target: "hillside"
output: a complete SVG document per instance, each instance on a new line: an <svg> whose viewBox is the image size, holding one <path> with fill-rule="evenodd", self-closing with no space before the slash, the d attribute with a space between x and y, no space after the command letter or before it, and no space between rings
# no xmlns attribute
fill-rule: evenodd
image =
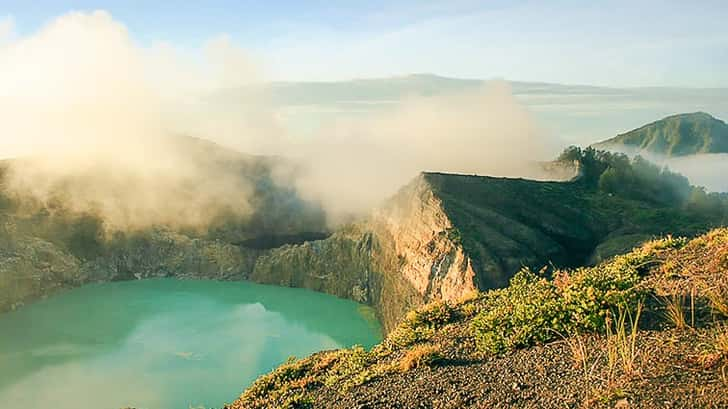
<svg viewBox="0 0 728 409"><path fill-rule="evenodd" d="M467 295L451 303L435 302L415 310L380 344L369 351L358 348L322 352L300 360L292 360L259 379L227 409L280 407L293 408L479 408L502 407L535 408L588 407L629 407L716 408L728 406L728 276L728 230L720 229L691 240L667 238L646 243L630 252L594 267L557 271L552 281L526 269L513 278L508 288Z"/></svg>
<svg viewBox="0 0 728 409"><path fill-rule="evenodd" d="M391 330L408 311L426 302L437 300L453 301L474 290L503 287L522 266L540 269L545 266L570 267L593 263L622 252L649 238L666 234L695 235L724 223L728 206L717 196L699 196L704 191L692 187L677 175L661 173L648 163L630 163L626 157L604 153L566 151L562 160L582 161L583 178L570 182L545 182L517 179L433 173L422 173L364 221L348 227L323 240L273 249L258 259L250 279L268 284L301 286L374 305L386 330ZM616 181L617 190L611 183L599 182Z"/></svg>
<svg viewBox="0 0 728 409"><path fill-rule="evenodd" d="M728 211L725 198L690 185L684 177L661 169L644 160L587 149L569 148L556 161L564 166L577 166L580 177L570 182L545 182L515 179L432 173L423 173L365 220L355 226L346 234L337 234L312 246L288 246L280 252L286 256L270 259L271 268L254 279L284 285L290 277L279 281L274 271L287 271L298 277L310 277L316 274L307 269L313 264L323 281L358 283L350 291L338 295L366 301L377 306L385 328L391 328L407 311L426 301L439 299L452 300L471 290L502 287L523 265L537 269L549 265L564 267L589 264L628 250L636 244L652 237L667 234L695 235L725 223ZM330 257L327 249L341 247L345 242L348 249L362 249L358 251L339 252L340 257ZM328 254L321 260L317 254Z"/></svg>
<svg viewBox="0 0 728 409"><path fill-rule="evenodd" d="M295 191L265 189L259 201L272 204L258 207L260 218L224 224L226 229L212 228L205 232L182 231L163 226L134 232L103 235L101 222L91 215L41 212L23 216L7 210L0 233L0 241L7 243L0 251L4 271L0 283L0 307L8 310L63 288L96 281L123 280L165 276L238 280L312 289L374 306L386 331L395 327L407 311L434 300L453 301L472 291L503 287L523 265L539 270L545 266L570 267L593 263L624 251L649 238L666 234L695 235L724 223L728 207L718 197L691 193L689 184L675 175L656 173L649 163L631 163L624 157L585 151L566 151L560 161L580 163L582 178L569 182L545 182L516 179L429 173L421 174L366 219L338 230L325 239L305 228L314 224L275 224L255 222L273 216L277 208L287 212L285 220L301 221L312 215L295 197ZM288 197L288 207L281 207L281 197Z"/></svg>
<svg viewBox="0 0 728 409"><path fill-rule="evenodd" d="M594 145L595 148L634 152L647 152L672 157L711 153L728 153L728 124L704 112L688 113L670 116Z"/></svg>
<svg viewBox="0 0 728 409"><path fill-rule="evenodd" d="M241 280L249 273L258 254L270 247L328 236L324 212L321 208L300 198L295 188L280 183L274 179L273 171L287 165L279 158L245 155L203 140L176 136L172 145L180 158L189 158L198 175L175 186L164 186L175 195L167 200L183 200L176 208L194 204L210 212L210 222L203 226L169 224L164 222L131 228L110 225L99 211L78 209L69 203L69 192L83 191L89 186L98 186L99 174L73 174L58 180L50 190L54 196L39 198L8 187L11 172L22 172L27 169L22 160L0 161L0 312L20 307L25 303L59 290L92 282L168 276ZM240 213L226 207L200 201L206 184L215 184L220 180L205 180L204 175L218 175L229 186L241 186L240 190L225 191L228 196L245 195L246 212ZM123 203L134 181L116 176L103 180L104 193L114 199L113 203Z"/></svg>
<svg viewBox="0 0 728 409"><path fill-rule="evenodd" d="M311 228L322 220L319 209L299 199L294 188L273 184L269 159L216 155L201 166L225 169L256 187L255 210L243 219L225 214L206 229L190 230L161 225L130 231L108 231L99 215L63 207L63 201L35 202L4 189L0 197L0 311L11 310L64 289L92 282L167 277L189 279L244 280L316 290L373 306L389 338L372 352L357 349L323 354L287 365L255 384L233 407L338 407L410 407L413 401L434 402L431 407L467 407L479 402L545 407L560 400L607 402L644 390L660 399L683 399L695 390L693 373L669 369L703 353L702 345L721 331L702 318L695 336L649 326L660 320L652 313L636 342L651 353L670 352L669 359L648 362L642 371L674 378L673 389L655 390L618 373L612 360L605 379L603 362L590 365L601 375L592 380L564 354L575 347L613 350L603 338L588 336L576 342L551 343L561 334L605 332L608 312L615 308L624 313L644 288L661 297L672 292L681 297L688 283L710 299L725 269L725 230L718 231L685 245L684 240L665 239L596 267L570 269L601 262L657 235L694 236L726 223L728 212L726 198L690 185L685 178L637 158L590 149L568 148L554 164L573 168L579 176L567 183L423 172L362 221L343 227L329 235ZM715 401L720 378L714 367L724 360L722 353L705 356L694 368L707 383L704 395ZM669 269L661 281L655 265ZM548 342L541 350L519 348ZM698 278L682 277L704 271Z"/></svg>

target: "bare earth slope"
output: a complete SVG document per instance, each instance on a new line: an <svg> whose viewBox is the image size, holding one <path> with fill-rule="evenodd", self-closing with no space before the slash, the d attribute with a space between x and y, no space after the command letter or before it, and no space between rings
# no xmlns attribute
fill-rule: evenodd
<svg viewBox="0 0 728 409"><path fill-rule="evenodd" d="M683 209L622 198L589 189L579 182L543 182L519 179L432 173L422 173L364 221L335 233L328 239L274 249L258 259L250 279L265 283L306 287L375 305L386 331L392 329L407 311L432 300L455 300L472 291L503 287L518 270L525 266L537 269L551 265L565 267L589 264L628 250L639 242L664 234L695 235L713 226L712 221Z"/></svg>
<svg viewBox="0 0 728 409"><path fill-rule="evenodd" d="M693 235L709 229L715 222L685 209L628 199L595 191L578 182L543 182L515 179L430 173L423 173L363 221L340 229L327 238L307 241L306 224L282 223L271 230L263 229L269 216L262 211L249 225L229 224L200 236L160 227L108 239L99 238L99 224L85 215L58 218L44 213L23 217L5 212L0 229L0 239L8 244L0 249L3 273L0 277L0 309L10 309L59 289L91 282L165 276L251 281L317 290L375 306L386 331L394 327L408 311L432 300L455 300L472 291L503 287L523 265L537 269L547 266L568 267L594 262L628 249L640 241L663 234ZM281 201L275 197L294 197L291 193L271 191L263 200ZM296 202L286 198L293 212L286 217L295 219ZM269 235L280 231L290 244ZM303 218L312 213L304 209L299 212Z"/></svg>
<svg viewBox="0 0 728 409"><path fill-rule="evenodd" d="M381 344L368 351L358 348L324 352L286 364L261 378L227 409L250 408L561 408L565 407L630 408L720 408L728 406L728 302L728 230L720 229L690 241L670 238L654 241L596 267L558 272L552 282L529 272L520 273L507 289L476 293L453 303L432 303L412 312ZM669 314L678 307L680 314Z"/></svg>

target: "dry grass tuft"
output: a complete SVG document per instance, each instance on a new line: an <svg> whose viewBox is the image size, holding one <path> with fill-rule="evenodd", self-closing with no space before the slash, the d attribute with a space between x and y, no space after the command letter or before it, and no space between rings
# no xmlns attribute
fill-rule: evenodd
<svg viewBox="0 0 728 409"><path fill-rule="evenodd" d="M663 298L662 301L666 311L664 312L665 318L671 325L677 329L684 329L694 325L694 308L691 306L691 319L689 324L686 318L686 313L685 309L686 305L686 297L680 294L673 294ZM692 302L691 305L695 305Z"/></svg>
<svg viewBox="0 0 728 409"><path fill-rule="evenodd" d="M581 336L575 336L570 338L564 339L569 347L574 365L574 368L583 370L585 373L585 375L588 374L588 367L589 353L587 348Z"/></svg>
<svg viewBox="0 0 728 409"><path fill-rule="evenodd" d="M442 360L442 355L439 346L428 344L416 346L409 350L405 356L400 361L400 372L406 372L419 367L430 367L436 364Z"/></svg>
<svg viewBox="0 0 728 409"><path fill-rule="evenodd" d="M639 352L637 349L637 338L639 331L639 322L644 303L640 301L633 312L630 308L618 308L616 315L616 321L612 322L611 315L607 317L607 352L609 375L611 380L615 374L618 365L626 376L634 376L638 371L636 363Z"/></svg>
<svg viewBox="0 0 728 409"><path fill-rule="evenodd" d="M586 379L591 377L599 362L598 359L595 359L590 367L589 363L592 357L586 342L586 336L578 334L574 334L568 337L558 332L557 333L568 347L571 354L574 369L582 371Z"/></svg>
<svg viewBox="0 0 728 409"><path fill-rule="evenodd" d="M724 358L728 358L728 326L724 326L722 330L716 337L714 346L717 352L721 353Z"/></svg>
<svg viewBox="0 0 728 409"><path fill-rule="evenodd" d="M718 285L714 286L706 291L706 294L710 302L711 307L714 313L719 314L725 317L728 317L728 283L721 283Z"/></svg>

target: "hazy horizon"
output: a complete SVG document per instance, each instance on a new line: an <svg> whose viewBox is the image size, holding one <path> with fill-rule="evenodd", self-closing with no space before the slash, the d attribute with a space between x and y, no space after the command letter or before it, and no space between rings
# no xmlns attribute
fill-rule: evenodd
<svg viewBox="0 0 728 409"><path fill-rule="evenodd" d="M127 26L133 42L144 49L162 46L190 55L198 54L211 41L223 38L242 50L270 80L306 81L399 76L411 73L430 72L450 77L469 78L506 78L518 81L581 84L618 87L651 86L728 87L728 79L723 75L728 59L728 36L723 28L728 12L721 1L710 0L688 3L675 0L611 1L608 5L570 0L559 0L547 3L527 0L453 0L351 1L341 4L279 0L263 4L247 1L211 0L203 8L163 1L139 5L120 0L108 0L102 4L89 0L40 0L32 3L16 0L8 0L0 10L0 38L27 37L58 17L72 11L87 12L102 9Z"/></svg>
<svg viewBox="0 0 728 409"><path fill-rule="evenodd" d="M90 184L74 192L80 209L101 205L114 220L143 225L169 217L206 221L210 202L233 207L245 215L251 189L166 138L177 133L210 140L244 153L288 157L303 165L307 172L297 172L293 181L289 169L277 170L280 183L293 184L306 199L321 202L331 215L366 212L423 170L543 179L548 177L535 163L550 160L568 145L588 145L675 113L705 111L719 118L728 118L728 89L664 88L616 88L570 85L588 80L600 84L598 77L558 76L492 68L469 72L443 68L425 61L400 62L399 72L435 72L440 75L377 76L392 70L362 66L356 72L333 71L326 82L280 82L280 68L293 69L289 60L275 62L258 52L265 42L251 42L234 33L225 32L228 23L210 24L192 30L194 41L173 35L177 31L149 33L150 21L141 24L135 17L158 15L148 10L132 11L112 2L108 11L68 11L39 7L32 17L17 3L0 25L0 109L7 119L0 125L0 157L33 156L11 182L11 187L44 198L65 180L84 177ZM336 66L343 58L334 50L325 58L316 54L324 49L297 56L300 62L312 61L323 69ZM206 186L190 208L179 195L181 186ZM136 181L137 192L123 201L117 200L125 181ZM178 24L187 11L165 9L173 21L160 22L161 27ZM476 54L464 53L453 60L461 64L479 61ZM249 30L272 39L280 34L252 25ZM376 63L378 54L397 55L384 48L372 50L370 63ZM501 55L516 61L523 56L523 49ZM507 81L503 78L536 77L540 82ZM117 187L107 187L102 175L114 175ZM339 80L352 74L376 79L356 81ZM78 1L67 8L83 10L93 7ZM493 80L459 79L479 73ZM180 203L180 211L168 213L169 203ZM267 44L269 51L287 48L280 44ZM505 7L497 13L514 13L517 8ZM322 78L318 75L300 75L307 80ZM551 56L540 63L565 59ZM390 28L405 24L395 18ZM427 13L447 10L439 5ZM204 9L197 18L209 17ZM710 83L696 80L695 87ZM568 84L548 84L563 79ZM313 7L313 16L324 9Z"/></svg>

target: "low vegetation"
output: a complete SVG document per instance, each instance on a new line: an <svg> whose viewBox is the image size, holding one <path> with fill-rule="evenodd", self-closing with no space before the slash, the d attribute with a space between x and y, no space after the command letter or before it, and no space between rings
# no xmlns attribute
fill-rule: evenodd
<svg viewBox="0 0 728 409"><path fill-rule="evenodd" d="M590 189L627 199L637 200L658 205L680 208L687 211L687 215L699 216L714 220L721 226L728 218L728 199L725 194L706 192L705 188L691 185L685 176L660 167L639 156L630 159L627 155L588 148L570 147L559 156L556 162L578 164L581 182Z"/></svg>
<svg viewBox="0 0 728 409"><path fill-rule="evenodd" d="M565 345L561 352L568 357L570 370L562 375L576 392L586 406L607 406L640 399L640 391L654 387L656 396L697 393L693 390L675 392L658 385L665 375L677 369L675 359L683 359L715 379L724 379L728 366L728 337L720 310L724 298L715 295L728 279L728 229L718 229L691 241L671 237L650 241L628 253L596 266L556 271L547 276L546 270L537 273L526 269L518 273L507 288L472 294L457 303L434 302L409 313L400 325L381 343L368 352L360 347L320 353L304 359L287 363L272 373L262 377L228 408L301 407L331 407L330 402L347 402L377 393L380 388L393 388L401 382L413 382L410 373L415 373L418 379L438 379L439 370L449 370L448 377L473 367L472 377L480 377L488 368L534 346ZM698 315L693 324L684 309L692 290ZM655 300L680 300L670 307ZM539 371L541 362L528 363L532 371ZM677 322L683 323L681 332L672 334ZM516 394L523 388L515 381L512 393ZM703 388L704 393L717 390L712 386ZM537 352L529 353L529 359L536 359ZM686 266L702 266L698 269L685 269ZM677 310L683 321L674 316Z"/></svg>
<svg viewBox="0 0 728 409"><path fill-rule="evenodd" d="M679 329L683 329L694 326L694 305L689 307L686 306L686 297L679 294L674 294L663 298L663 300L665 311L665 317L666 321L676 328ZM689 322L686 316L687 313L686 308L689 308L691 318L690 318ZM690 301L694 300L692 297Z"/></svg>
<svg viewBox="0 0 728 409"><path fill-rule="evenodd" d="M407 352L400 362L400 370L403 372L407 372L413 369L421 367L430 367L436 364L443 359L439 347L435 345L426 344L424 345L419 345L407 351Z"/></svg>
<svg viewBox="0 0 728 409"><path fill-rule="evenodd" d="M540 344L557 339L560 334L591 332L604 333L608 328L607 322L610 311L632 311L648 291L639 283L662 251L682 245L683 241L668 238L653 242L626 255L616 257L611 262L588 268L581 268L571 271L557 270L551 280L525 269L515 275L508 288L487 292L483 297L484 309L472 321L473 332L480 348L487 353L498 353L522 347Z"/></svg>
<svg viewBox="0 0 728 409"><path fill-rule="evenodd" d="M639 322L643 307L642 301L638 303L634 311L623 306L618 306L615 318L613 320L609 314L607 317L606 327L607 333L607 344L610 380L615 372L615 368L618 364L621 367L622 373L627 376L631 376L635 374L637 370L636 364L639 353L637 349L637 337L639 329Z"/></svg>

